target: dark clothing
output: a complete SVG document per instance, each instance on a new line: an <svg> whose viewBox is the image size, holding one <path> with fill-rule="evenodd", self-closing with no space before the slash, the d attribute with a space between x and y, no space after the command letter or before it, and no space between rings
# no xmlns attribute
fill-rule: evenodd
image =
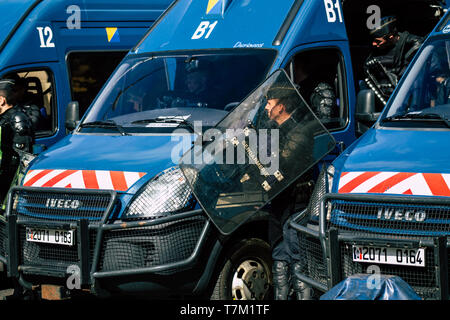
<svg viewBox="0 0 450 320"><path fill-rule="evenodd" d="M297 232L289 227L289 218L302 207L306 207L308 199L312 191L311 170L309 170L271 201L270 207L269 230L268 239L272 249L273 266L272 270L274 289L274 299L279 300L284 300L288 297L291 285L296 293L297 299L301 300L306 295L302 282L295 278L293 271L297 265L301 266L299 244ZM306 170L314 161L313 153L314 141L314 136L321 128L318 121L308 111L299 122L292 116L280 126L280 170L283 174L287 174L291 179L303 172L288 172L293 163L304 162L302 167L295 166L297 171Z"/></svg>
<svg viewBox="0 0 450 320"><path fill-rule="evenodd" d="M338 111L337 100L335 92L333 88L329 84L324 82L320 82L314 89L313 93L310 97L311 106L315 112L318 118L323 122L328 120L339 116Z"/></svg>
<svg viewBox="0 0 450 320"><path fill-rule="evenodd" d="M309 105L316 115L321 121L325 121L331 118L338 116L338 111L336 95L333 87L329 84L325 82L308 78L296 86L302 96Z"/></svg>
<svg viewBox="0 0 450 320"><path fill-rule="evenodd" d="M376 86L381 93L385 100L387 100L411 61L417 51L423 42L423 38L411 34L407 32L398 33L399 39L393 47L389 47L385 49L378 49L371 54L366 60L364 68L364 71L370 78L376 81L372 84Z"/></svg>
<svg viewBox="0 0 450 320"><path fill-rule="evenodd" d="M311 114L305 114L301 120L296 120L296 111L279 127L280 132L279 135L280 139L279 143L280 159L280 168L284 168L288 169L293 161L299 161L298 157L301 155L302 159L300 160L307 164L312 163L312 151L314 135L318 130L317 125L318 123Z"/></svg>
<svg viewBox="0 0 450 320"><path fill-rule="evenodd" d="M277 226L281 227L278 232L282 232L283 240L277 242L274 246L272 252L272 257L274 261L285 261L291 264L295 262L300 261L300 255L299 242L296 230L289 227L289 219L293 212L287 209L285 212L288 216L283 216L282 219L283 223ZM292 201L292 199L289 200Z"/></svg>
<svg viewBox="0 0 450 320"><path fill-rule="evenodd" d="M305 115L303 119L298 122L295 118L295 113L280 126L280 139L279 144L280 156L279 167L283 174L292 178L302 172L288 172L292 167L292 163L302 161L305 169L314 162L313 156L314 136L320 128L318 121L309 114ZM271 201L270 209L271 215L269 222L269 243L273 249L283 237L283 226L287 220L296 211L296 204L301 203L304 199L303 198L310 190L307 182L310 180L310 175L308 174L301 177L287 188Z"/></svg>
<svg viewBox="0 0 450 320"><path fill-rule="evenodd" d="M313 156L314 138L315 134L322 130L317 120L307 110L297 110L279 127L280 131L279 140L280 160L279 167L287 170L292 167L291 163L298 163L298 161L303 161L305 168L314 162ZM292 184L271 201L271 216L269 222L269 243L274 250L283 237L283 227L289 217L303 206L306 206L309 196L312 191L312 170L303 174L297 181ZM335 115L337 108L336 99L333 88L327 83L309 79L302 82L298 89L304 98L309 97L310 106L320 120L328 119ZM291 260L276 258L290 256L289 251L278 248L274 252L274 260L282 260L287 261ZM292 235L281 244L284 249L291 244L296 245L295 236ZM292 178L301 172L291 172L286 175ZM301 120L297 120L297 116L304 116Z"/></svg>
<svg viewBox="0 0 450 320"><path fill-rule="evenodd" d="M417 51L420 47L423 42L423 38L414 35L407 32L399 33L399 39L395 46L388 53L383 56L379 56L380 61L387 67L389 71L397 75L398 79L402 76L407 67Z"/></svg>
<svg viewBox="0 0 450 320"><path fill-rule="evenodd" d="M34 132L41 129L42 119L41 112L38 106L35 105L30 103L26 103L24 104L20 104L17 106L21 111L27 115L31 122L33 131Z"/></svg>
<svg viewBox="0 0 450 320"><path fill-rule="evenodd" d="M0 200L3 200L9 189L20 162L20 158L16 151L18 150L30 152L31 150L34 139L32 123L28 116L17 107L14 107L9 109L0 115L0 122L1 136L0 140L1 146L0 181Z"/></svg>

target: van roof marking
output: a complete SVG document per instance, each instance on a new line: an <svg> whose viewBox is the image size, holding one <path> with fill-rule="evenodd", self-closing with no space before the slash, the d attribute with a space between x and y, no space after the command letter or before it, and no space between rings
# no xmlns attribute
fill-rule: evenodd
<svg viewBox="0 0 450 320"><path fill-rule="evenodd" d="M108 42L120 42L120 38L119 34L118 29L117 27L106 27L105 29L107 34L108 40Z"/></svg>
<svg viewBox="0 0 450 320"><path fill-rule="evenodd" d="M210 14L210 13L214 14L218 14L220 13L219 10L221 6L219 5L217 5L220 1L222 5L223 4L223 0L209 0L208 3L207 7L206 14ZM215 9L212 13L211 10L214 8Z"/></svg>

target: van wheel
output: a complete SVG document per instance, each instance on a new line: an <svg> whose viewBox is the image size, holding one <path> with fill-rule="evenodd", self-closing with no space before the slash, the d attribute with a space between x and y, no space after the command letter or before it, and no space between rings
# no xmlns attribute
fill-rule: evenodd
<svg viewBox="0 0 450 320"><path fill-rule="evenodd" d="M272 266L271 251L270 247L264 240L253 238L240 241L233 249L228 252L224 260L223 266L218 276L211 298L213 300L259 300L270 299L272 292L272 274L271 270Z"/></svg>

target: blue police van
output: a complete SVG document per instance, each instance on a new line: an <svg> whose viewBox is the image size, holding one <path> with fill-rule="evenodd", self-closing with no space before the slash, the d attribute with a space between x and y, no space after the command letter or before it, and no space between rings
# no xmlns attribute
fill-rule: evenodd
<svg viewBox="0 0 450 320"><path fill-rule="evenodd" d="M37 145L47 147L66 135L66 108L71 101L77 101L79 105L79 112L83 114L109 76L126 54L142 37L155 20L160 16L170 3L170 1L128 1L124 3L120 1L60 1L22 0L18 1L1 1L0 10L6 13L2 19L0 41L0 78L24 78L28 102L37 105L41 110L43 122L37 134ZM73 129L73 124L69 124L69 129Z"/></svg>
<svg viewBox="0 0 450 320"><path fill-rule="evenodd" d="M271 296L271 253L267 237L268 214L265 208L270 200L306 171L319 172L319 162L331 162L342 149L356 139L356 88L361 77L359 66L367 49L366 21L349 18L365 16L368 3L357 1L343 5L337 0L283 0L274 5L271 1L193 1L182 0L173 2L142 40L127 54L93 102L74 131L38 156L30 165L21 185L10 191L7 211L0 257L6 264L8 276L16 280L24 289L37 292L44 298L59 297L81 291L101 296L115 293L144 294L153 297L184 295L206 296L215 299L263 299ZM188 162L197 155L215 157L215 148L247 145L241 139L255 128L269 130L263 123L265 92L273 84L279 84L298 95L304 112L315 125L311 160L301 165L284 163L279 170L262 177L246 174L236 181L232 166L224 168L218 161ZM308 105L310 98L300 96L295 83L302 76L299 66L307 61L313 71L332 86L337 98L333 117L322 122ZM421 1L415 10L430 13L430 18L419 17L424 35L436 24L434 1ZM238 130L229 140L222 135L227 129ZM246 170L262 169L257 158ZM417 20L408 17L412 27L417 26Z"/></svg>
<svg viewBox="0 0 450 320"><path fill-rule="evenodd" d="M450 177L450 166L448 161L450 117L449 100L450 15L448 13L429 35L406 72L375 125L349 147L321 173L308 210L299 214L290 225L298 231L305 265L301 275L304 281L321 293L327 291L346 278L360 274L371 274L373 282L377 275L397 276L406 281L422 299L434 299L449 300L448 254ZM361 92L361 103L368 108L371 103Z"/></svg>
<svg viewBox="0 0 450 320"><path fill-rule="evenodd" d="M61 1L22 0L18 1L1 1L0 11L5 13L1 20L0 49L0 78L21 79L26 103L34 104L40 108L42 120L36 133L36 142L33 152L38 153L62 138L75 127L78 117L84 113L110 75L126 54L142 37L155 20L164 12L170 1L130 1L125 4L120 1ZM66 112L69 116L66 122Z"/></svg>

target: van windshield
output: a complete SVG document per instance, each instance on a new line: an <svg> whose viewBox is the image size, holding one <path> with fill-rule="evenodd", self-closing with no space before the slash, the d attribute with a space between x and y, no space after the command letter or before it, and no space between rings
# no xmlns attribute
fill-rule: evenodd
<svg viewBox="0 0 450 320"><path fill-rule="evenodd" d="M201 121L204 128L212 127L219 121L265 79L275 57L275 50L242 50L230 52L223 50L204 54L181 54L161 56L142 55L130 57L123 61L95 101L79 128L80 132L115 132L124 134L155 132L171 132L178 126L192 126L194 121Z"/></svg>
<svg viewBox="0 0 450 320"><path fill-rule="evenodd" d="M450 84L450 39L438 39L424 47L395 96L390 108L385 112L385 116L380 120L383 126L431 127L450 128Z"/></svg>

